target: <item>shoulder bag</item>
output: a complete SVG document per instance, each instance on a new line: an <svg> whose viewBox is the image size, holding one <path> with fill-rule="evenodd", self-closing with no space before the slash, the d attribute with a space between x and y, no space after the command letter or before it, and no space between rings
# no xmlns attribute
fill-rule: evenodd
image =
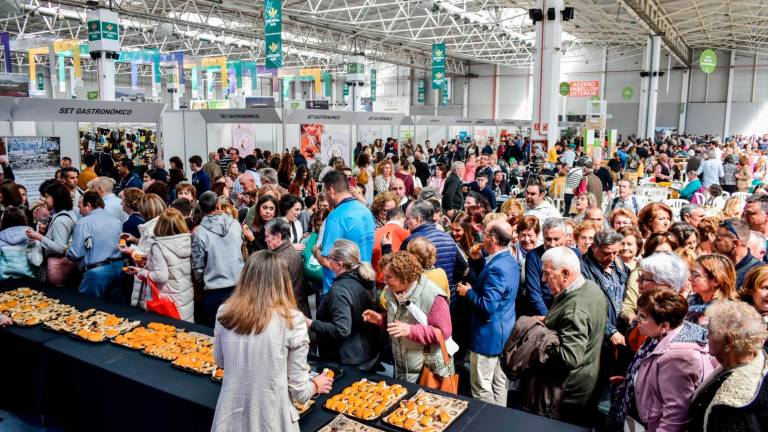
<svg viewBox="0 0 768 432"><path fill-rule="evenodd" d="M459 375L455 373L447 377L441 377L430 370L425 359L424 364L418 380L419 385L453 394L458 394ZM432 327L438 339L444 361L447 366L450 363L451 359L448 353L442 331L436 327ZM429 351L429 345L424 348L425 358Z"/></svg>

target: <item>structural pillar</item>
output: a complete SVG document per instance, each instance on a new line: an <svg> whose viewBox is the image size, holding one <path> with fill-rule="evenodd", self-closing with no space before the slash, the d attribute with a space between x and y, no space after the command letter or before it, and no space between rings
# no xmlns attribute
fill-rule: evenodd
<svg viewBox="0 0 768 432"><path fill-rule="evenodd" d="M723 142L729 136L730 132L730 122L732 106L733 86L734 77L735 71L734 66L736 59L736 54L735 50L731 50L730 57L728 81L727 88L726 101L723 131L723 136L722 134Z"/></svg>
<svg viewBox="0 0 768 432"><path fill-rule="evenodd" d="M106 101L115 101L115 68L113 59L102 56L97 60L98 72L98 82L100 99Z"/></svg>
<svg viewBox="0 0 768 432"><path fill-rule="evenodd" d="M463 111L462 109L463 118L469 118L469 78L464 78L463 85Z"/></svg>
<svg viewBox="0 0 768 432"><path fill-rule="evenodd" d="M641 139L647 137L646 132L646 122L648 106L648 99L650 76L643 74L650 70L651 50L650 38L643 53L642 62L642 73L640 79L639 107L638 112L637 137Z"/></svg>
<svg viewBox="0 0 768 432"><path fill-rule="evenodd" d="M563 0L537 0L537 7L543 11L543 20L535 23L536 35L534 58L532 120L534 125L532 136L533 141L545 142L549 145L553 145L559 137L559 131L557 119L559 96L559 89L561 54L562 18ZM547 17L549 8L554 9L554 20L549 20Z"/></svg>
<svg viewBox="0 0 768 432"><path fill-rule="evenodd" d="M649 79L648 106L646 118L646 137L653 139L655 135L656 118L658 95L658 89L660 66L661 36L655 35L650 37L650 62Z"/></svg>
<svg viewBox="0 0 768 432"><path fill-rule="evenodd" d="M678 127L678 134L684 134L686 129L686 125L688 102L689 88L690 76L690 72L688 69L684 69L682 74L681 93L680 107Z"/></svg>

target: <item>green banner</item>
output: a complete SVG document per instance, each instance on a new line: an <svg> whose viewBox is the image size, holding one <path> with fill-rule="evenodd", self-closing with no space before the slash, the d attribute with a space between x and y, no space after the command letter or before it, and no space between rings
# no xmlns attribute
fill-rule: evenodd
<svg viewBox="0 0 768 432"><path fill-rule="evenodd" d="M330 98L332 93L332 74L329 72L324 72L322 75L322 80L324 84L324 96Z"/></svg>
<svg viewBox="0 0 768 432"><path fill-rule="evenodd" d="M372 101L376 101L377 84L377 74L375 69L371 69L370 83L371 93L371 99Z"/></svg>
<svg viewBox="0 0 768 432"><path fill-rule="evenodd" d="M417 105L421 105L425 104L426 100L426 80L424 79L419 79L417 82Z"/></svg>
<svg viewBox="0 0 768 432"><path fill-rule="evenodd" d="M436 66L441 66L439 65L445 66L446 62L445 51L445 43L440 43L438 44L432 44L432 63L433 67Z"/></svg>
<svg viewBox="0 0 768 432"><path fill-rule="evenodd" d="M265 34L280 34L282 31L281 27L282 11L282 4L281 0L265 0L265 8L264 12L265 26Z"/></svg>
<svg viewBox="0 0 768 432"><path fill-rule="evenodd" d="M112 23L104 21L101 24L101 31L103 39L108 40L119 40L119 25L115 23Z"/></svg>
<svg viewBox="0 0 768 432"><path fill-rule="evenodd" d="M290 83L293 78L293 77L288 76L290 77L283 77L282 81L282 85L283 95L284 99L289 99L290 97Z"/></svg>
<svg viewBox="0 0 768 432"><path fill-rule="evenodd" d="M282 67L282 42L280 34L265 34L266 56L266 68L278 68Z"/></svg>
<svg viewBox="0 0 768 432"><path fill-rule="evenodd" d="M441 90L441 105L444 106L448 106L449 104L449 92L447 87Z"/></svg>
<svg viewBox="0 0 768 432"><path fill-rule="evenodd" d="M40 91L44 91L45 89L44 76L42 72L37 72L36 77L37 90Z"/></svg>
<svg viewBox="0 0 768 432"><path fill-rule="evenodd" d="M702 71L706 74L711 74L715 69L717 65L717 56L715 52L711 49L706 49L701 53L700 58L700 67Z"/></svg>
<svg viewBox="0 0 768 432"><path fill-rule="evenodd" d="M87 91L87 99L90 100L98 100L99 96L99 91L97 90Z"/></svg>
<svg viewBox="0 0 768 432"><path fill-rule="evenodd" d="M559 86L559 94L562 96L568 96L570 92L570 84L567 82L561 82Z"/></svg>
<svg viewBox="0 0 768 432"><path fill-rule="evenodd" d="M445 82L445 66L433 66L432 73L432 89L437 90L442 89Z"/></svg>
<svg viewBox="0 0 768 432"><path fill-rule="evenodd" d="M634 91L633 87L629 86L625 86L622 91L622 98L626 101L627 101L631 100L634 95Z"/></svg>
<svg viewBox="0 0 768 432"><path fill-rule="evenodd" d="M350 92L348 83L344 82L343 87L343 97L348 97Z"/></svg>
<svg viewBox="0 0 768 432"><path fill-rule="evenodd" d="M96 20L87 22L88 36L88 41L96 41L101 40L101 30L100 21Z"/></svg>
<svg viewBox="0 0 768 432"><path fill-rule="evenodd" d="M347 74L364 74L365 72L365 64L361 63L347 63Z"/></svg>

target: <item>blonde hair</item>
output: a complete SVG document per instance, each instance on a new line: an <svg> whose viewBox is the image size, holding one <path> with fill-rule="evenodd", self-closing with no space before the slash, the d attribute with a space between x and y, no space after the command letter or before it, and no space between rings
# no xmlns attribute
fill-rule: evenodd
<svg viewBox="0 0 768 432"><path fill-rule="evenodd" d="M197 191L195 187L190 183L183 182L178 184L177 183L176 190L178 196L181 192L185 191L189 192L192 196L193 200L197 199Z"/></svg>
<svg viewBox="0 0 768 432"><path fill-rule="evenodd" d="M248 258L242 271L240 279L233 293L223 306L223 310L218 319L222 326L239 334L245 335L262 333L270 322L274 313L278 314L285 322L289 329L293 328L291 314L296 308L290 276L286 262L277 252L262 250L254 253Z"/></svg>
<svg viewBox="0 0 768 432"><path fill-rule="evenodd" d="M744 281L740 287L738 287L737 293L742 300L751 304L753 301L753 297L754 291L764 284L768 279L768 266L761 265L754 267L747 272Z"/></svg>
<svg viewBox="0 0 768 432"><path fill-rule="evenodd" d="M524 209L521 203L517 199L513 197L505 201L501 206L500 211L504 214L508 216L512 215L520 217L524 213Z"/></svg>
<svg viewBox="0 0 768 432"><path fill-rule="evenodd" d="M723 218L729 218L733 217L730 213L736 210L741 211L745 205L744 201L739 198L734 196L729 198L725 203L721 214Z"/></svg>
<svg viewBox="0 0 768 432"><path fill-rule="evenodd" d="M390 166L392 172L389 174L394 177L394 167L391 161L386 159L377 164L375 169L374 176L381 175L383 175L383 166L387 165L391 165Z"/></svg>
<svg viewBox="0 0 768 432"><path fill-rule="evenodd" d="M145 193L140 199L138 203L138 210L146 222L161 215L166 210L167 206L164 200L159 195L152 193Z"/></svg>
<svg viewBox="0 0 768 432"><path fill-rule="evenodd" d="M416 258L424 269L430 269L435 265L437 252L436 248L432 242L425 237L417 237L408 243L406 250Z"/></svg>
<svg viewBox="0 0 768 432"><path fill-rule="evenodd" d="M176 235L186 233L190 233L184 217L181 212L174 208L168 208L159 215L154 231L155 236L162 237Z"/></svg>
<svg viewBox="0 0 768 432"><path fill-rule="evenodd" d="M729 337L733 342L733 348L737 355L746 355L759 352L762 348L764 342L768 336L765 323L760 315L752 306L740 301L720 301L709 306L705 312L705 316L709 318L708 330L710 338L721 341Z"/></svg>
<svg viewBox="0 0 768 432"><path fill-rule="evenodd" d="M505 223L508 219L507 215L503 213L489 213L484 216L482 223L484 225L486 225L493 221L505 221Z"/></svg>
<svg viewBox="0 0 768 432"><path fill-rule="evenodd" d="M369 263L361 261L359 248L356 243L345 239L340 239L335 241L328 257L339 262L344 266L345 270L352 271L357 270L363 279L369 281L374 281L376 278L376 273Z"/></svg>
<svg viewBox="0 0 768 432"><path fill-rule="evenodd" d="M227 202L220 202L220 205L221 211L231 216L235 219L235 221L239 220L239 212L237 208L233 205Z"/></svg>
<svg viewBox="0 0 768 432"><path fill-rule="evenodd" d="M728 257L718 254L709 254L698 257L696 262L703 267L710 277L716 281L718 285L713 295L713 299L724 300L736 300L736 294L735 286L736 282L736 273L735 268L732 262Z"/></svg>

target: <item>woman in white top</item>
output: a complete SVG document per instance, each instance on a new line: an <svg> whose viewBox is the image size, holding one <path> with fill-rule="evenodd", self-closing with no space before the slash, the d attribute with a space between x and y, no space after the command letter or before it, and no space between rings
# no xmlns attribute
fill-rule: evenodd
<svg viewBox="0 0 768 432"><path fill-rule="evenodd" d="M441 163L437 163L435 167L434 175L430 177L426 185L436 191L437 195L442 195L444 186L448 172L448 171L445 165Z"/></svg>
<svg viewBox="0 0 768 432"><path fill-rule="evenodd" d="M232 295L218 310L214 333L214 354L216 362L225 372L211 431L245 432L299 431L299 415L292 402L307 403L313 395L330 391L334 379L322 374L310 379L307 359L309 340L305 316L297 310L286 263L276 252L263 250L252 254L245 264L241 277Z"/></svg>
<svg viewBox="0 0 768 432"><path fill-rule="evenodd" d="M394 176L394 171L392 163L390 160L383 160L377 165L375 173L376 174L374 183L375 187L376 193L380 193L385 192L389 190L389 184L391 180Z"/></svg>
<svg viewBox="0 0 768 432"><path fill-rule="evenodd" d="M306 244L300 242L304 237L304 233L303 226L300 220L300 215L303 208L301 200L297 197L293 195L286 195L280 198L278 205L280 214L284 220L288 221L291 231L291 242L297 251L304 251Z"/></svg>

